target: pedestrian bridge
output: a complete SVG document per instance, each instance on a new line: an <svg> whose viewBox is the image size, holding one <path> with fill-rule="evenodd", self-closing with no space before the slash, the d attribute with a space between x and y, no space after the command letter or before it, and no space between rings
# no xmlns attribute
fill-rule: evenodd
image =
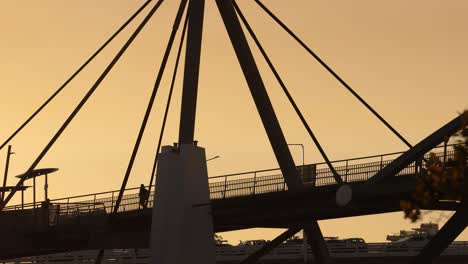
<svg viewBox="0 0 468 264"><path fill-rule="evenodd" d="M270 193L281 192L289 190L279 168L215 176L209 178L210 199L217 200L251 196ZM59 216L67 216L82 215L92 213L102 213L109 214L113 209L118 196L119 190L110 191L55 199L49 200L55 207ZM404 152L396 152L384 154L336 161L332 162L336 170L342 176L344 183L357 183L366 181ZM307 189L319 187L336 185L333 175L325 163L317 163L297 167L299 173ZM140 206L139 187L126 189L119 208L119 213L144 209ZM4 211L30 210L41 207L41 201L34 203L19 204L5 207ZM415 161L399 172L396 176L403 176L414 175L418 168ZM433 150L439 158L444 159L444 154L446 159L454 158L454 151L443 152L441 146ZM148 208L153 206L154 190L149 197Z"/></svg>
<svg viewBox="0 0 468 264"><path fill-rule="evenodd" d="M415 173L424 168L423 163L417 161L410 164L397 173L396 177L390 177L381 183L370 186L365 182L404 152L400 152L345 160L335 161L334 166L343 179L353 190L352 206L340 207L334 200L338 187L330 170L322 163L306 165L298 168L305 187L300 191L289 192L279 169L273 169L210 177L210 192L214 231L219 232L258 227L287 228L315 219L319 220L400 211L400 200L407 198L414 192L416 181ZM69 251L128 248L147 248L149 244L149 235L151 226L152 208L143 209L140 205L139 188L132 188L127 190L117 214L111 217L118 191L103 192L51 200L51 205L47 208L41 207L41 203L31 203L8 206L1 212L0 223L2 237L9 237L8 243L0 243L0 259L47 254ZM457 210L459 203L454 202L433 205L434 207L422 209ZM454 152L435 148L434 153L444 160L454 157ZM153 194L150 194L149 208L153 206Z"/></svg>

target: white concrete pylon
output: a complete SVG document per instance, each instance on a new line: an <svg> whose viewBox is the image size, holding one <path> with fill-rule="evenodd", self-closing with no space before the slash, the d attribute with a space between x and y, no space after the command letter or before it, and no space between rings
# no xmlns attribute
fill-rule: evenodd
<svg viewBox="0 0 468 264"><path fill-rule="evenodd" d="M150 247L152 255L151 264L215 264L216 260L213 228L205 152L203 148L188 144L182 144L179 149L169 146L164 146L159 156L154 200Z"/></svg>

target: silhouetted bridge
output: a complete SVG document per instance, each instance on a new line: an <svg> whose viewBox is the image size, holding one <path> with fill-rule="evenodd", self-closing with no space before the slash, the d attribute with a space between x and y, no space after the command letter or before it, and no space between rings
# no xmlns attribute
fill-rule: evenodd
<svg viewBox="0 0 468 264"><path fill-rule="evenodd" d="M282 175L278 169L265 170L219 176L210 178L211 202L215 232L234 230L256 227L281 227L286 228L313 219L327 219L399 211L401 199L409 198L415 187L415 174L422 169L422 163L414 162L400 171L395 177L391 177L382 184L378 184L371 189L364 183L404 152L335 161L335 169L343 176L343 180L353 188L353 205L345 207L337 206L334 198L338 187L330 170L323 163L307 165L298 168L306 188L301 191L289 191ZM110 217L118 191L105 192L57 199L53 199L48 209L42 208L40 202L6 207L0 219L3 237L8 236L11 242L1 244L0 253L3 258L85 249L148 248L152 209L141 209L138 188L128 189L123 199L117 216ZM446 202L427 209L456 210L458 203ZM447 151L445 155L445 159L453 157L454 151ZM153 205L153 194L150 194L149 208ZM437 155L444 160L444 152L438 151Z"/></svg>

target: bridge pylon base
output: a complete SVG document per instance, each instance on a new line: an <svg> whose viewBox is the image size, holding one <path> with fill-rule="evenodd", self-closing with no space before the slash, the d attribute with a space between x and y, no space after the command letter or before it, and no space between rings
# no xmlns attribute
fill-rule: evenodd
<svg viewBox="0 0 468 264"><path fill-rule="evenodd" d="M211 209L205 152L204 148L199 147L189 144L182 144L178 149L171 146L164 146L159 156L154 200L150 247L152 255L151 264L185 264L192 263L215 264L216 262L213 227Z"/></svg>

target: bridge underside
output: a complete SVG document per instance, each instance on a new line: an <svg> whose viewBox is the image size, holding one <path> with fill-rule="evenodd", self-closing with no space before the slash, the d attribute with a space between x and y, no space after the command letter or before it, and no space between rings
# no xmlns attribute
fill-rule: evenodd
<svg viewBox="0 0 468 264"><path fill-rule="evenodd" d="M400 200L407 198L414 189L415 183L415 176L398 176L390 179L380 184L376 184L371 188L363 183L352 183L354 201L347 207L340 207L336 205L334 199L337 186L327 186L312 188L306 191L298 192L282 192L259 194L254 196L212 200L213 217L215 232L230 231L258 227L285 228L298 223L303 223L312 219L321 220L393 212L400 210ZM8 238L0 242L0 258L5 259L23 256L30 256L69 251L99 249L128 248L147 248L149 244L149 239L151 220L151 209L119 213L113 220L106 214L82 216L67 220L61 220L59 224L53 227L42 230L32 229L34 225L32 221L33 217L27 217L26 212L4 212L0 221L2 228L1 235ZM436 205L435 210L457 210L458 203Z"/></svg>

